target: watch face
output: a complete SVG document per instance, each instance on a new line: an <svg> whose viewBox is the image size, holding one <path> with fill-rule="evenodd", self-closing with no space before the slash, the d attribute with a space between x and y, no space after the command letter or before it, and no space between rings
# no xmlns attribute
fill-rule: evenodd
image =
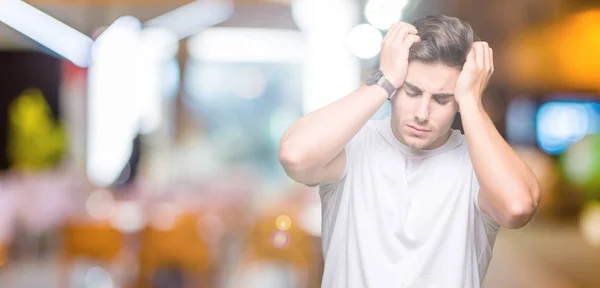
<svg viewBox="0 0 600 288"><path fill-rule="evenodd" d="M368 77L366 81L366 84L370 86L373 85L377 84L380 79L383 75L383 72L380 70L375 70L377 71L373 71Z"/></svg>

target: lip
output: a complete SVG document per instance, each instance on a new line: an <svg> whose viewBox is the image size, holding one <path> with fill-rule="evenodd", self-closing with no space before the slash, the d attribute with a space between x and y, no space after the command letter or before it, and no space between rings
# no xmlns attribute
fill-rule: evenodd
<svg viewBox="0 0 600 288"><path fill-rule="evenodd" d="M419 135L425 134L426 133L431 131L429 130L428 130L416 127L411 125L407 125L412 132Z"/></svg>

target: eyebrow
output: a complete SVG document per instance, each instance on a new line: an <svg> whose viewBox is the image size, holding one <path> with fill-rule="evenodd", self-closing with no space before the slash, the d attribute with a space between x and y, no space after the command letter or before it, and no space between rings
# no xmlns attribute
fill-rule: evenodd
<svg viewBox="0 0 600 288"><path fill-rule="evenodd" d="M423 93L423 90L415 85L406 81L405 80L404 85L411 90L415 91L416 93L421 94ZM432 96L438 98L449 98L454 97L454 94L450 93L433 93Z"/></svg>

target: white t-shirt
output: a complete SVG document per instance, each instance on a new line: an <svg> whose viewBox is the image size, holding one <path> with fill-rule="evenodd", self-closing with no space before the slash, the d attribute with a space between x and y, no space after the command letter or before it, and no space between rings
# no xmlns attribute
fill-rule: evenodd
<svg viewBox="0 0 600 288"><path fill-rule="evenodd" d="M325 264L322 287L377 287L444 287L479 287L487 270L499 225L479 209L477 198L479 185L472 166L464 135L455 129L444 146L431 150L416 150L401 143L393 135L389 117L382 120L370 120L353 138L345 148L347 158L345 171L336 181L319 183L322 206L322 239Z"/></svg>

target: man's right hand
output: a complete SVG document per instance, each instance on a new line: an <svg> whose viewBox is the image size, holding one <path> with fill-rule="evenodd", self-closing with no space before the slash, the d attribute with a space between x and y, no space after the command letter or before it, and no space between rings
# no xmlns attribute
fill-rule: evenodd
<svg viewBox="0 0 600 288"><path fill-rule="evenodd" d="M408 65L409 50L412 45L420 41L420 37L417 35L418 31L413 25L403 22L393 24L386 34L382 42L382 46L380 60L380 69L388 80L393 84L396 89L400 88L404 82L407 73Z"/></svg>

